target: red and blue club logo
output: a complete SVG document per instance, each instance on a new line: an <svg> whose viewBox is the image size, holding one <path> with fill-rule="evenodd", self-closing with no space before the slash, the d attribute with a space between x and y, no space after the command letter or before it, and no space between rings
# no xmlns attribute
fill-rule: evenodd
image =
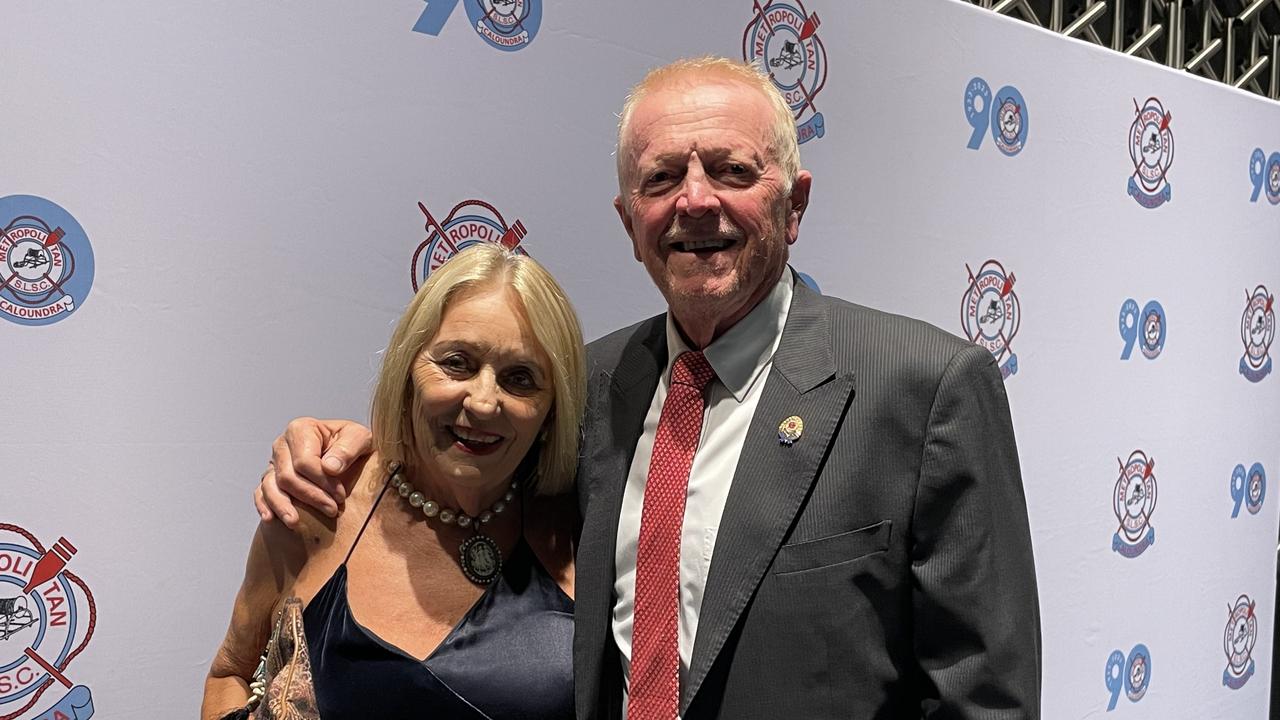
<svg viewBox="0 0 1280 720"><path fill-rule="evenodd" d="M500 212L492 204L479 200L465 200L454 206L443 220L438 220L422 202L417 205L425 217L427 235L414 252L411 268L411 279L412 287L415 293L429 275L459 252L474 245L485 242L497 243L522 254L528 254L519 244L527 233L524 224L519 219L509 226Z"/></svg>
<svg viewBox="0 0 1280 720"><path fill-rule="evenodd" d="M1125 557L1134 558L1140 555L1155 542L1155 533L1151 523L1157 499L1157 488L1154 459L1141 450L1134 450L1126 461L1118 458L1119 474L1113 489L1113 511L1119 524L1112 540L1112 550Z"/></svg>
<svg viewBox="0 0 1280 720"><path fill-rule="evenodd" d="M86 720L95 713L89 688L72 680L71 664L86 648L93 636L97 620L96 604L88 585L67 567L78 549L63 536L47 549L32 533L17 525L0 522L0 719L32 718L36 720L75 718Z"/></svg>
<svg viewBox="0 0 1280 720"><path fill-rule="evenodd" d="M961 318L963 330L970 341L987 349L997 361L1002 375L1005 379L1018 372L1018 359L1012 348L1012 343L1020 327L1021 315L1020 303L1014 288L1016 277L1012 272L1007 272L999 261L992 259L985 262L976 273L966 264L969 282L961 302Z"/></svg>
<svg viewBox="0 0 1280 720"><path fill-rule="evenodd" d="M767 74L782 94L795 117L798 143L825 136L825 120L815 103L815 99L825 86L827 74L827 58L825 47L817 33L821 22L816 13L809 14L800 0L766 0L762 6L759 0L753 0L753 16L744 31L742 42L743 61L756 65Z"/></svg>
<svg viewBox="0 0 1280 720"><path fill-rule="evenodd" d="M18 324L32 326L47 325L64 320L80 308L88 295L94 279L94 254L84 230L72 215L53 202L36 196L15 195L0 198L0 317Z"/></svg>
<svg viewBox="0 0 1280 720"><path fill-rule="evenodd" d="M1135 117L1129 131L1129 150L1134 169L1128 180L1128 193L1143 207L1153 209L1161 206L1171 199L1171 187L1167 177L1174 158L1174 141L1171 125L1172 116L1157 97L1149 97L1141 106L1134 100Z"/></svg>
<svg viewBox="0 0 1280 720"><path fill-rule="evenodd" d="M1223 636L1223 648L1228 660L1228 664L1223 673L1223 685L1234 690L1242 688L1255 671L1255 662L1250 655L1256 644L1258 633L1258 624L1255 601L1243 593L1234 602L1228 604L1228 617Z"/></svg>
<svg viewBox="0 0 1280 720"><path fill-rule="evenodd" d="M1258 285L1252 292L1246 291L1246 305L1240 321L1241 338L1245 349L1239 364L1239 371L1249 382L1258 383L1270 374L1272 366L1269 350L1274 339L1276 320L1273 306L1274 297L1264 285Z"/></svg>

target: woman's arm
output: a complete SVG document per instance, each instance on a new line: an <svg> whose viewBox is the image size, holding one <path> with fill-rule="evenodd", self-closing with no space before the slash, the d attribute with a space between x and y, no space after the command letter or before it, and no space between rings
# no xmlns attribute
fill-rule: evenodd
<svg viewBox="0 0 1280 720"><path fill-rule="evenodd" d="M294 533L277 522L260 524L251 543L244 579L236 598L229 627L223 642L215 654L205 685L201 714L202 720L216 720L245 705L250 695L249 680L259 663L261 654L269 638L278 605L292 587L307 558L306 547L301 535Z"/></svg>

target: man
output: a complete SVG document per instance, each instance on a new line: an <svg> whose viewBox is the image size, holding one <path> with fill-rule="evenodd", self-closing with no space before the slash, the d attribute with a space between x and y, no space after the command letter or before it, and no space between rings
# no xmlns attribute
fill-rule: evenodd
<svg viewBox="0 0 1280 720"><path fill-rule="evenodd" d="M640 260L667 302L670 311L591 343L592 370L578 483L584 518L576 574L575 683L579 718L821 718L1034 718L1039 716L1040 642L1037 594L1024 497L1003 384L990 353L925 324L823 297L797 282L786 264L807 204L813 177L800 168L792 115L769 78L746 66L717 58L678 62L652 72L635 88L620 117L616 208ZM360 430L344 424L295 421L273 460L287 489L319 505L331 502L294 478L293 466L319 476L319 445L336 446L325 459L340 467L365 445ZM257 496L260 511L290 510L269 474Z"/></svg>

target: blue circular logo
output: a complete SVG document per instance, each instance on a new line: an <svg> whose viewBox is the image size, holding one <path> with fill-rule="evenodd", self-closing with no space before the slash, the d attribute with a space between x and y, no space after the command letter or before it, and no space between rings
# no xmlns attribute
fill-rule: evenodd
<svg viewBox="0 0 1280 720"><path fill-rule="evenodd" d="M1025 100L1018 90L1012 86L1004 86L996 93L995 102L990 116L991 134L998 149L1007 156L1017 155L1025 146L1029 124L1029 119Z"/></svg>
<svg viewBox="0 0 1280 720"><path fill-rule="evenodd" d="M1124 681L1125 694L1131 702L1137 702L1142 699L1150 683L1152 666L1150 652L1144 644L1139 644L1132 649L1128 658Z"/></svg>
<svg viewBox="0 0 1280 720"><path fill-rule="evenodd" d="M1265 498L1266 484L1265 471L1261 463L1254 463L1246 475L1244 486L1245 504L1249 512L1256 515L1261 509Z"/></svg>
<svg viewBox="0 0 1280 720"><path fill-rule="evenodd" d="M1167 327L1167 322L1164 310L1160 303L1155 300L1150 300L1144 307L1140 316L1140 344L1143 355L1149 359L1156 359L1161 353L1165 343Z"/></svg>
<svg viewBox="0 0 1280 720"><path fill-rule="evenodd" d="M541 0L467 0L465 7L473 28L492 47L509 52L521 50L531 42L538 32L542 15Z"/></svg>
<svg viewBox="0 0 1280 720"><path fill-rule="evenodd" d="M1266 164L1265 177L1266 196L1269 202L1274 205L1280 204L1280 152L1276 152L1271 154Z"/></svg>
<svg viewBox="0 0 1280 720"><path fill-rule="evenodd" d="M14 195L0 198L0 318L23 325L48 325L64 319L81 307L91 288L94 276L94 259L91 245L82 227L66 210L46 199L27 195Z"/></svg>

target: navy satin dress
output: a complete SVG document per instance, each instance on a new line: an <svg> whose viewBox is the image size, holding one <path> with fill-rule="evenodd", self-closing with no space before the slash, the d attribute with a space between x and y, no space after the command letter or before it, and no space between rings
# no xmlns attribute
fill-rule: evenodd
<svg viewBox="0 0 1280 720"><path fill-rule="evenodd" d="M522 538L505 561L499 576L429 657L422 661L383 640L354 620L347 598L347 565L345 561L304 609L303 618L321 720L349 720L413 718L451 720L573 720L573 681L572 677L573 603L538 561Z"/></svg>

